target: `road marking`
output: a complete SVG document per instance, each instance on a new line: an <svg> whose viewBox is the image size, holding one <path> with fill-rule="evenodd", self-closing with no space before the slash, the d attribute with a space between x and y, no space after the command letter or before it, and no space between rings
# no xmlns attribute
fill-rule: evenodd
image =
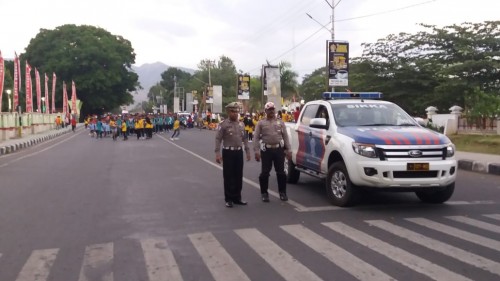
<svg viewBox="0 0 500 281"><path fill-rule="evenodd" d="M476 244L498 251L500 251L500 242L492 239L475 234L468 232L436 222L423 218L405 218L407 220L422 226L450 235L470 242Z"/></svg>
<svg viewBox="0 0 500 281"><path fill-rule="evenodd" d="M164 239L155 239L144 239L140 240L141 247L144 255L146 267L149 279L149 281L160 281L167 280L178 281L182 281L183 279L178 266L176 262L172 252Z"/></svg>
<svg viewBox="0 0 500 281"><path fill-rule="evenodd" d="M268 264L286 280L302 281L306 280L310 281L323 280L302 264L292 256L256 229L251 228L249 229L240 229L235 231L251 248L265 260Z"/></svg>
<svg viewBox="0 0 500 281"><path fill-rule="evenodd" d="M36 155L46 151L55 147L62 143L63 143L70 140L78 135L79 135L79 133L77 134L73 134L73 136L69 137L68 138L54 144L45 148L29 154L22 156L18 158L12 159L12 160L0 165L0 168L2 168L19 161ZM54 141L58 139L56 138L55 138ZM10 154L9 154L7 155L12 155Z"/></svg>
<svg viewBox="0 0 500 281"><path fill-rule="evenodd" d="M248 277L237 264L231 256L211 233L207 232L203 233L197 233L188 235L191 241L207 266L214 279L220 281L229 281L233 280L250 281Z"/></svg>
<svg viewBox="0 0 500 281"><path fill-rule="evenodd" d="M37 250L33 251L17 277L16 281L32 281L30 280L42 281L47 280L51 268L55 260L59 250L57 249L46 249L44 250Z"/></svg>
<svg viewBox="0 0 500 281"><path fill-rule="evenodd" d="M500 275L500 263L491 260L442 242L428 237L382 220L368 220L367 223L372 226L375 226L388 232L435 251L451 257L463 262L498 275Z"/></svg>
<svg viewBox="0 0 500 281"><path fill-rule="evenodd" d="M322 223L322 224L356 242L367 247L372 250L377 252L401 264L427 276L435 280L471 280L464 276L457 274L442 267L436 265L428 261L390 244L380 240L340 222L330 222L328 223Z"/></svg>
<svg viewBox="0 0 500 281"><path fill-rule="evenodd" d="M87 246L85 250L85 253L82 267L80 272L79 281L93 281L97 280L104 281L113 281L113 273L112 269L113 255L113 243L107 243L103 244L98 244Z"/></svg>
<svg viewBox="0 0 500 281"><path fill-rule="evenodd" d="M447 216L446 218L463 223L479 228L493 232L498 233L500 233L500 226L484 222L474 219L469 218L464 216Z"/></svg>
<svg viewBox="0 0 500 281"><path fill-rule="evenodd" d="M359 280L373 281L384 280L395 280L394 278L377 269L377 268L362 260L312 231L301 225L286 225L280 227L283 229L294 237L346 271Z"/></svg>
<svg viewBox="0 0 500 281"><path fill-rule="evenodd" d="M500 220L500 214L485 214L487 215L482 215L496 220Z"/></svg>

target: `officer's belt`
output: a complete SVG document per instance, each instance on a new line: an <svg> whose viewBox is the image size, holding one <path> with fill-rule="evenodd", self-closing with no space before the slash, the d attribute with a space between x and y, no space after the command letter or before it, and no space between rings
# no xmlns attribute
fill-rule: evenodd
<svg viewBox="0 0 500 281"><path fill-rule="evenodd" d="M240 150L243 148L240 146L226 146L228 147L223 147L223 149L230 150Z"/></svg>
<svg viewBox="0 0 500 281"><path fill-rule="evenodd" d="M265 147L268 148L278 148L282 146L279 144L272 145L270 144L265 144Z"/></svg>

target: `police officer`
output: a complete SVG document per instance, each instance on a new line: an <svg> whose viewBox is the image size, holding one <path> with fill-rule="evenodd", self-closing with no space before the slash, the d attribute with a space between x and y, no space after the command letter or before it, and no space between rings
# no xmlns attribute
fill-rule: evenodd
<svg viewBox="0 0 500 281"><path fill-rule="evenodd" d="M238 116L240 105L236 102L232 102L226 106L228 117L219 126L215 141L216 162L220 164L222 161L223 167L224 190L225 202L225 206L229 208L233 207L233 204L242 205L247 205L247 202L242 200L241 196L243 172L243 149L245 150L247 162L250 160L250 151L246 137L245 139L244 127L239 123ZM221 152L221 142L222 144L222 155Z"/></svg>
<svg viewBox="0 0 500 281"><path fill-rule="evenodd" d="M255 158L258 162L262 157L261 172L259 178L260 187L262 199L263 202L269 202L268 188L268 184L270 172L274 163L277 179L280 199L287 202L288 198L286 192L286 175L284 171L285 154L289 160L291 157L291 149L285 125L283 121L277 119L275 112L275 108L274 103L269 102L265 104L265 111L266 117L258 122L255 129L254 144Z"/></svg>

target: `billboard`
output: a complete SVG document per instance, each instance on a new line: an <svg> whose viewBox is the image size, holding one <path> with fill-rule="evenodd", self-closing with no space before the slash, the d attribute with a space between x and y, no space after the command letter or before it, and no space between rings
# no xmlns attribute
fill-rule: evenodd
<svg viewBox="0 0 500 281"><path fill-rule="evenodd" d="M281 110L281 88L280 75L279 68L275 66L263 66L263 83L264 93L267 97L267 102L273 102L277 110Z"/></svg>
<svg viewBox="0 0 500 281"><path fill-rule="evenodd" d="M329 86L348 86L349 62L349 43L344 41L335 41L327 40L327 60L328 78Z"/></svg>
<svg viewBox="0 0 500 281"><path fill-rule="evenodd" d="M223 112L222 107L222 86L220 85L213 85L213 108L212 112L214 113L218 113Z"/></svg>
<svg viewBox="0 0 500 281"><path fill-rule="evenodd" d="M241 100L249 100L250 90L250 75L246 75L240 74L238 76L237 86L238 92L238 99Z"/></svg>

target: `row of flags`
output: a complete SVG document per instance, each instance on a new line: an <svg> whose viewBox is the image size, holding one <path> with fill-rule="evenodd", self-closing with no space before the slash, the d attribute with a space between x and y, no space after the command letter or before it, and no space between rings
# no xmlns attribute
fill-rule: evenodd
<svg viewBox="0 0 500 281"><path fill-rule="evenodd" d="M52 85L50 103L49 100L49 90L48 85L49 79L46 73L44 76L45 80L44 87L44 107L46 108L45 112L50 113L56 113L55 102L55 91L57 78L55 73L52 74ZM14 83L12 92L13 96L13 109L17 108L19 104L19 94L22 88L21 84L21 67L20 60L16 52L15 54L14 65L14 78L13 76ZM26 113L30 113L33 112L33 91L31 75L32 68L26 60L25 73ZM42 112L42 92L40 74L35 67L35 81L37 112ZM4 91L4 83L5 69L4 60L0 50L0 113L2 108L2 95ZM76 86L74 81L72 81L72 85L71 92L72 90L71 103L72 113L76 115L76 102L77 98L76 91ZM66 84L63 80L63 113L68 113L68 98Z"/></svg>

